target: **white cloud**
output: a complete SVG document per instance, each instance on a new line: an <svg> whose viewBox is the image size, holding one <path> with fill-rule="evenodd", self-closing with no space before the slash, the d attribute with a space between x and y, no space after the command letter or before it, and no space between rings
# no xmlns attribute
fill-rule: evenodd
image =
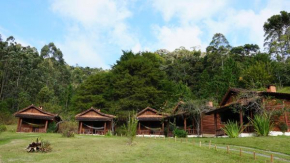
<svg viewBox="0 0 290 163"><path fill-rule="evenodd" d="M286 10L290 5L290 0L270 0L266 2L258 0L256 0L254 6L257 6L266 3L265 7L259 10L247 9L249 10L238 9L237 6L232 6L231 1L225 0L203 0L205 1L191 0L172 1L164 0L156 0L152 2L153 7L162 14L164 20L167 24L157 28L154 28L159 45L168 49L174 49L180 44L188 48L190 46L201 45L203 51L208 44L215 33L222 33L229 39L230 37L230 43L235 46L242 44L249 43L257 44L263 49L264 34L263 27L264 22L270 17L275 14L279 14L280 10ZM177 20L178 24L172 27L170 23Z"/></svg>
<svg viewBox="0 0 290 163"><path fill-rule="evenodd" d="M174 27L170 27L164 26L160 27L156 25L153 29L156 35L158 40L158 44L155 46L158 46L160 50L161 49L166 49L171 51L182 46L188 49L189 49L195 46L199 46L203 47L202 42L200 39L200 34L201 36L202 32L197 26L192 26Z"/></svg>
<svg viewBox="0 0 290 163"><path fill-rule="evenodd" d="M166 0L153 0L152 2L154 8L161 12L165 21L169 21L174 17L178 18L181 22L187 24L187 22L201 20L206 18L210 18L212 16L217 12L222 10L224 6L228 3L228 0L201 0L203 1L197 0L177 0L179 1L173 0L172 1Z"/></svg>
<svg viewBox="0 0 290 163"><path fill-rule="evenodd" d="M127 1L107 0L53 0L51 7L53 11L63 17L68 24L67 31L64 42L60 43L62 51L64 52L64 56L68 63L73 64L78 63L82 66L84 65L92 67L98 67L109 68L109 64L113 64L115 60L120 57L115 55L118 51L121 56L121 49L127 50L135 46L139 42L125 20L133 14L129 11Z"/></svg>

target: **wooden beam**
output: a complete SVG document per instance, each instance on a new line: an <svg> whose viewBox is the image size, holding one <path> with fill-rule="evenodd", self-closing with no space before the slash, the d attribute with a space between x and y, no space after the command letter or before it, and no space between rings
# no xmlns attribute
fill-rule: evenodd
<svg viewBox="0 0 290 163"><path fill-rule="evenodd" d="M141 125L139 120L138 125L138 134L140 134L141 126L139 125Z"/></svg>
<svg viewBox="0 0 290 163"><path fill-rule="evenodd" d="M80 133L82 133L82 126L83 126L82 122L80 122Z"/></svg>
<svg viewBox="0 0 290 163"><path fill-rule="evenodd" d="M186 123L186 118L184 118L184 130L186 131L187 128Z"/></svg>
<svg viewBox="0 0 290 163"><path fill-rule="evenodd" d="M22 118L18 118L17 131L18 133L19 131L20 123L20 119Z"/></svg>
<svg viewBox="0 0 290 163"><path fill-rule="evenodd" d="M241 108L240 111L240 126L243 127L243 113Z"/></svg>
<svg viewBox="0 0 290 163"><path fill-rule="evenodd" d="M162 122L162 130L164 136L164 122Z"/></svg>
<svg viewBox="0 0 290 163"><path fill-rule="evenodd" d="M48 122L48 120L46 120L45 127L45 132L47 132Z"/></svg>
<svg viewBox="0 0 290 163"><path fill-rule="evenodd" d="M106 120L104 123L104 135L106 132Z"/></svg>
<svg viewBox="0 0 290 163"><path fill-rule="evenodd" d="M214 122L215 132L216 137L217 135L217 113L214 113Z"/></svg>
<svg viewBox="0 0 290 163"><path fill-rule="evenodd" d="M22 118L20 118L20 119L19 132L21 132L22 122Z"/></svg>

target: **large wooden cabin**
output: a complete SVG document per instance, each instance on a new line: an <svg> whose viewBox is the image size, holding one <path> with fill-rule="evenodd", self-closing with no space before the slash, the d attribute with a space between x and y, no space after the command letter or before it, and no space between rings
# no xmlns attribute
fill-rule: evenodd
<svg viewBox="0 0 290 163"><path fill-rule="evenodd" d="M164 119L167 115L163 113L160 113L156 110L152 108L148 107L146 107L146 108L137 113L138 127L137 134L140 135L164 135Z"/></svg>
<svg viewBox="0 0 290 163"><path fill-rule="evenodd" d="M91 108L83 112L76 115L75 117L77 121L79 121L78 133L81 134L93 134L104 135L108 132L110 131L113 132L114 130L114 123L113 121L116 116L107 114L101 112L100 109L96 109L92 107Z"/></svg>
<svg viewBox="0 0 290 163"><path fill-rule="evenodd" d="M180 109L181 107L184 103L185 102L181 101L174 107L172 114L168 118L169 124L173 125L174 124L177 128L182 129L187 132L188 136L196 136L207 135L211 135L215 134L214 121L214 115L206 115L204 110L199 116L201 117L198 117L198 115L194 117L187 112L182 109ZM213 110L213 104L212 102L208 102L206 106L207 110ZM169 127L168 130L168 136L172 136L173 135L172 131L173 132L171 127Z"/></svg>
<svg viewBox="0 0 290 163"><path fill-rule="evenodd" d="M13 114L17 117L19 118L17 128L17 132L39 132L43 133L47 132L47 129L48 125L54 121L58 122L62 120L61 119L57 114L53 114L45 111L41 108L43 107L37 107L33 105L31 105Z"/></svg>
<svg viewBox="0 0 290 163"><path fill-rule="evenodd" d="M290 94L286 93L280 93L276 92L276 87L272 85L267 87L267 91L254 91L236 88L230 88L225 95L220 103L220 107L214 110L207 112L207 115L214 115L214 121L215 135L220 136L225 134L221 128L229 121L236 121L243 129L244 127L243 133L254 133L254 127L250 125L248 117L253 118L257 111L255 108L255 103L258 103L257 100L263 105L263 108L273 113L276 111L279 111L279 114L275 115L273 120L274 126L273 131L281 131L279 127L279 123L285 123L288 127L288 132L290 127L289 115L288 111L290 107ZM242 94L253 94L247 97ZM243 111L242 106L247 109Z"/></svg>

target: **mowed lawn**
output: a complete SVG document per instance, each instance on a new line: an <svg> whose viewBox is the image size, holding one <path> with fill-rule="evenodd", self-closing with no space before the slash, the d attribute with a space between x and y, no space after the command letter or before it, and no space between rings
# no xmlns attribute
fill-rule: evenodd
<svg viewBox="0 0 290 163"><path fill-rule="evenodd" d="M270 162L269 158L257 157L257 160L253 160L252 155L244 154L241 158L238 153L233 152L227 154L226 150L220 149L216 150L213 148L210 149L205 146L199 147L199 143L193 145L192 141L195 140L199 142L199 140L206 141L211 139L212 141L219 140L214 138L198 139L188 139L188 142L178 140L176 143L173 138L168 138L164 139L158 138L136 138L134 146L127 145L127 138L123 137L109 137L101 136L77 135L73 138L65 138L58 134L19 133L11 132L7 131L0 134L0 162L70 162L114 162L118 163L123 162L144 162L157 163L162 162L166 163L171 162L176 162L180 163L185 162L236 162ZM29 143L36 140L36 138L40 138L49 141L53 148L52 152L46 153L27 153L25 149ZM282 138L283 144L279 145L289 147L290 138ZM232 142L232 139L223 138L223 141L227 141ZM267 138L261 140L266 142ZM276 160L274 162L282 162ZM246 140L251 142L251 139ZM283 141L288 140L288 143ZM281 139L276 137L279 141ZM254 138L253 142L257 140ZM281 151L281 152L288 153L288 152Z"/></svg>

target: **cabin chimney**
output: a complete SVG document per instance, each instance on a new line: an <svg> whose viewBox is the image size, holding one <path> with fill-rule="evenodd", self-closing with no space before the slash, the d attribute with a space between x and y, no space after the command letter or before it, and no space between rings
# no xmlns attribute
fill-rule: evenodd
<svg viewBox="0 0 290 163"><path fill-rule="evenodd" d="M276 86L274 85L269 85L267 88L267 92L276 92Z"/></svg>
<svg viewBox="0 0 290 163"><path fill-rule="evenodd" d="M44 108L41 106L39 106L39 109L42 110Z"/></svg>
<svg viewBox="0 0 290 163"><path fill-rule="evenodd" d="M213 102L211 101L210 100L207 104L208 107L213 107Z"/></svg>

